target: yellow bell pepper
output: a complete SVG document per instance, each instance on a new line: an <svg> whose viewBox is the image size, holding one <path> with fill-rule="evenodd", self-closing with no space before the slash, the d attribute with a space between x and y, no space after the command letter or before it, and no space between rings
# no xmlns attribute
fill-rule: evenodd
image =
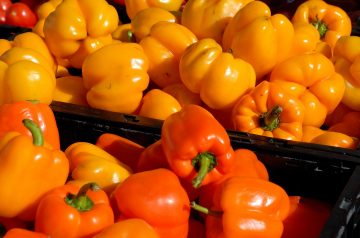
<svg viewBox="0 0 360 238"><path fill-rule="evenodd" d="M200 94L200 97L205 104L211 108L216 109L222 109L229 108L234 105L238 98L242 96L247 91L255 86L256 78L254 68L247 62L239 58L235 58L231 53L222 51L222 47L214 40L210 38L205 38L189 46L182 55L179 66L181 79L185 86L192 92Z"/></svg>
<svg viewBox="0 0 360 238"><path fill-rule="evenodd" d="M255 69L257 79L261 79L271 71L275 65L288 57L293 46L294 30L293 25L285 15L281 14L272 15L269 7L264 2L258 1L252 1L239 10L235 16L230 20L224 32L223 36L222 45L225 51L232 51L235 58L241 58L249 62Z"/></svg>
<svg viewBox="0 0 360 238"><path fill-rule="evenodd" d="M38 20L32 30L34 32L39 35L39 36L44 37L43 27L44 27L45 20L48 15L55 10L55 8L63 1L61 0L48 0L40 5L40 6L36 8L36 14L38 18Z"/></svg>
<svg viewBox="0 0 360 238"><path fill-rule="evenodd" d="M0 55L1 55L12 47L12 45L11 41L10 41L6 39L0 39Z"/></svg>
<svg viewBox="0 0 360 238"><path fill-rule="evenodd" d="M179 65L180 57L188 46L197 41L197 37L187 28L181 24L164 21L162 21L155 24L151 27L150 34L142 39L139 43L145 51L150 63L148 72L151 79L156 85L162 88L175 83L180 83L181 81L179 73Z"/></svg>
<svg viewBox="0 0 360 238"><path fill-rule="evenodd" d="M181 23L188 28L200 39L207 38L211 38L215 40L220 44L222 40L223 33L226 26L230 20L240 9L253 0L210 0L191 0L186 3L181 15Z"/></svg>
<svg viewBox="0 0 360 238"><path fill-rule="evenodd" d="M112 33L117 28L119 21L119 17L116 9L105 0L63 0L49 16L45 20L43 31L46 42L53 55L58 58L65 58L69 60L71 66L75 68L81 68L84 58L91 53L104 46L112 43Z"/></svg>
<svg viewBox="0 0 360 238"><path fill-rule="evenodd" d="M140 45L136 43L124 43L118 42L106 46L89 55L85 60L82 69L84 85L87 90L87 101L90 106L96 108L110 111L126 113L133 113L138 107L142 99L144 90L148 87L149 81L149 76L147 73L149 66L148 59Z"/></svg>
<svg viewBox="0 0 360 238"><path fill-rule="evenodd" d="M83 84L83 80L82 77L78 76L74 76L68 75L70 76L57 77L56 80L56 87L54 93L53 100L63 102L70 103L78 105L88 106L88 104L86 98L86 90Z"/></svg>
<svg viewBox="0 0 360 238"><path fill-rule="evenodd" d="M116 40L123 42L135 42L132 32L131 23L126 23L124 24L119 24L115 31L112 33L112 37L115 41Z"/></svg>
<svg viewBox="0 0 360 238"><path fill-rule="evenodd" d="M109 194L117 185L128 177L132 173L131 169L109 153L94 144L86 142L75 142L66 148L64 152L69 160L71 179L77 183L84 184L88 182L95 182Z"/></svg>
<svg viewBox="0 0 360 238"><path fill-rule="evenodd" d="M165 92L171 95L175 98L176 98L182 107L185 105L191 104L200 105L202 104L200 96L198 93L194 93L189 90L183 83L175 83L177 84L172 84L162 89Z"/></svg>
<svg viewBox="0 0 360 238"><path fill-rule="evenodd" d="M140 11L147 8L152 7L157 7L162 8L169 11L175 11L173 12L180 10L181 7L183 3L183 0L165 0L167 1L161 0L125 0L126 11L129 18L133 19L136 14Z"/></svg>
<svg viewBox="0 0 360 238"><path fill-rule="evenodd" d="M334 54L333 61L335 66L335 70L344 77L345 81L345 91L344 95L342 99L342 103L348 107L354 110L360 111L360 54L360 36L342 36L337 42L334 49Z"/></svg>

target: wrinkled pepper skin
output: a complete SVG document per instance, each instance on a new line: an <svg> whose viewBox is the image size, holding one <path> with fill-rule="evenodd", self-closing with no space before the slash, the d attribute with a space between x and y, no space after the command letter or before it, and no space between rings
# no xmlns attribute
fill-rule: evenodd
<svg viewBox="0 0 360 238"><path fill-rule="evenodd" d="M326 1L318 0L308 0L298 6L291 20L293 24L301 23L305 23L313 25L319 32L321 40L327 43L332 49L335 45L337 40L342 36L350 36L352 28L351 20L347 13L340 7L326 3Z"/></svg>
<svg viewBox="0 0 360 238"><path fill-rule="evenodd" d="M39 102L23 101L17 102L0 105L0 139L7 133L11 131L16 131L22 134L27 135L32 139L32 134L23 124L22 120L26 118L34 121L41 129L44 137L47 142L55 149L60 149L60 142L59 133L54 113L53 112L49 105Z"/></svg>
<svg viewBox="0 0 360 238"><path fill-rule="evenodd" d="M224 51L231 51L235 58L240 58L250 63L255 69L257 79L260 80L271 71L276 64L287 58L291 51L293 45L294 31L293 25L289 19L283 14L278 14L272 15L269 7L263 1L252 1L239 10L233 18L229 22L225 29L222 40L222 44Z"/></svg>
<svg viewBox="0 0 360 238"><path fill-rule="evenodd" d="M205 38L190 45L183 53L180 60L179 68L181 80L186 87L191 91L199 94L203 102L212 109L223 109L232 107L235 103L237 99L243 95L247 91L255 86L256 80L255 71L251 64L239 58L235 58L231 53L222 51L222 47L214 40L210 38Z"/></svg>
<svg viewBox="0 0 360 238"><path fill-rule="evenodd" d="M211 38L220 44L222 40L222 36L226 26L230 20L240 9L253 0L191 0L186 2L185 6L182 11L181 18L181 23L192 31L196 35L198 39Z"/></svg>
<svg viewBox="0 0 360 238"><path fill-rule="evenodd" d="M184 0L169 0L165 1L161 0L125 0L126 11L129 18L133 19L138 12L144 9L151 7L155 7L162 8L168 11L177 11L181 8L183 1Z"/></svg>
<svg viewBox="0 0 360 238"><path fill-rule="evenodd" d="M322 54L320 53L313 53L294 56L278 64L273 70L270 76L270 82L276 82L280 87L299 98L302 103L305 107L305 112L303 125L307 125L320 127L324 122L327 115L334 111L341 101L345 91L345 82L343 77L338 73L336 73L332 61Z"/></svg>
<svg viewBox="0 0 360 238"><path fill-rule="evenodd" d="M35 231L43 233L53 238L65 238L92 237L106 227L114 224L114 214L110 205L108 196L102 189L93 184L87 184L81 187L73 185L67 184L66 185L60 186L47 193L41 200L37 210L35 222Z"/></svg>
<svg viewBox="0 0 360 238"><path fill-rule="evenodd" d="M278 84L264 80L253 89L239 99L233 108L231 116L235 130L264 136L291 140L300 141L302 137L302 128L305 112L304 106L298 98L280 87Z"/></svg>
<svg viewBox="0 0 360 238"><path fill-rule="evenodd" d="M3 197L0 201L0 216L7 217L18 217L22 219L31 221L34 220L36 210L42 196L52 189L65 183L69 172L69 163L67 158L61 150L57 149L53 149L43 140L43 136L40 128L33 122L29 119L24 119L24 124L28 129L32 131L33 139L29 138L27 135L23 135L16 132L10 132L4 135L0 141L0 185L0 193Z"/></svg>
<svg viewBox="0 0 360 238"><path fill-rule="evenodd" d="M57 8L46 17L43 29L45 40L50 50L56 58L68 59L72 67L81 69L84 58L88 55L106 45L112 43L112 33L117 28L119 21L119 17L115 8L109 4L106 0L94 0L90 1L84 0L64 0L56 7Z"/></svg>
<svg viewBox="0 0 360 238"><path fill-rule="evenodd" d="M134 173L123 182L117 186L113 193L118 208L120 212L120 220L132 218L139 218L144 220L154 228L158 234L160 238L186 238L188 233L188 222L190 215L189 199L187 193L181 185L178 177L171 170L161 168L142 172Z"/></svg>
<svg viewBox="0 0 360 238"><path fill-rule="evenodd" d="M334 50L333 57L333 61L335 66L335 70L344 77L345 81L345 92L342 99L342 103L351 109L359 111L360 109L360 100L358 96L360 92L360 36L344 36L339 39L336 44Z"/></svg>
<svg viewBox="0 0 360 238"><path fill-rule="evenodd" d="M161 134L161 139L164 152L170 167L180 178L184 178L196 188L217 181L226 173L230 171L234 163L234 151L231 146L229 136L224 128L207 110L200 106L194 105L188 105L183 107L181 111L173 114L166 118L163 124Z"/></svg>
<svg viewBox="0 0 360 238"><path fill-rule="evenodd" d="M149 76L147 72L149 68L149 60L141 46L135 43L115 43L104 47L91 54L85 59L82 70L84 85L87 90L87 101L90 106L96 108L111 111L125 113L134 113L140 104L143 96L143 91L149 86Z"/></svg>

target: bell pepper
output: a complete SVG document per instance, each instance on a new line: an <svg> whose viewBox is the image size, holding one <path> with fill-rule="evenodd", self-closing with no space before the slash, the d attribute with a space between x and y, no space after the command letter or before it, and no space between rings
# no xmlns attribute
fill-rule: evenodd
<svg viewBox="0 0 360 238"><path fill-rule="evenodd" d="M150 78L158 87L162 88L175 83L180 83L181 81L179 73L179 62L182 54L188 46L197 41L196 36L187 28L181 24L164 21L161 21L156 23L151 27L149 35L143 38L139 43L142 47L149 60L149 69L148 71Z"/></svg>
<svg viewBox="0 0 360 238"><path fill-rule="evenodd" d="M272 16L269 6L261 1L252 1L247 4L237 12L235 16L231 19L225 29L222 40L222 44L224 51L231 51L235 58L240 58L250 63L255 69L257 79L260 80L271 71L276 64L287 58L293 46L294 30L293 24L291 22L285 15L279 13Z"/></svg>
<svg viewBox="0 0 360 238"><path fill-rule="evenodd" d="M50 237L42 233L33 231L31 230L20 228L14 228L10 230L1 238L20 238L18 237L25 238L48 238Z"/></svg>
<svg viewBox="0 0 360 238"><path fill-rule="evenodd" d="M292 23L304 23L313 25L319 32L321 40L329 44L332 49L335 45L336 41L342 36L350 36L352 28L351 21L350 17L348 15L341 7L329 4L325 1L320 0L307 0L298 6L291 19Z"/></svg>
<svg viewBox="0 0 360 238"><path fill-rule="evenodd" d="M145 117L152 118L160 120L165 120L168 116L181 110L181 106L179 102L171 95L167 93L160 89L155 89L148 90L143 97L143 98L137 114Z"/></svg>
<svg viewBox="0 0 360 238"><path fill-rule="evenodd" d="M345 81L345 92L341 101L344 104L351 109L359 111L360 109L360 101L358 96L360 92L360 36L344 36L339 39L336 44L334 50L333 57L333 61L335 66L335 70L344 77Z"/></svg>
<svg viewBox="0 0 360 238"><path fill-rule="evenodd" d="M130 167L131 171L135 171L139 160L141 155L145 149L143 146L131 140L119 135L111 133L102 133L97 139L95 145L101 148L116 158L123 163Z"/></svg>
<svg viewBox="0 0 360 238"><path fill-rule="evenodd" d="M93 237L93 236L114 223L114 214L110 205L108 196L96 183L88 183L81 187L69 184L57 187L42 197L36 213L35 226L35 231L43 233L53 238L60 238Z"/></svg>
<svg viewBox="0 0 360 238"><path fill-rule="evenodd" d="M207 238L220 238L257 237L280 238L283 231L283 221L288 215L290 207L290 202L289 197L285 191L278 185L268 181L255 178L241 177L231 177L224 181L214 195L214 206L210 209L197 204L194 202L191 203L192 208L206 214L206 230Z"/></svg>
<svg viewBox="0 0 360 238"><path fill-rule="evenodd" d="M311 142L316 137L326 132L326 131L318 127L314 126L303 126L302 131L302 137L301 141L304 142Z"/></svg>
<svg viewBox="0 0 360 238"><path fill-rule="evenodd" d="M230 139L225 129L207 110L200 106L196 105L186 105L178 112L172 114L166 118L163 124L161 132L161 138L164 152L170 167L180 178L183 178L189 182L196 188L219 180L223 175L231 170L234 163L234 151L230 143Z"/></svg>
<svg viewBox="0 0 360 238"><path fill-rule="evenodd" d="M49 105L35 101L20 101L18 102L8 103L0 106L0 139L7 133L11 131L16 131L22 134L29 136L29 138L33 138L32 132L28 128L24 127L22 120L26 118L34 121L40 127L43 134L45 140L55 149L60 149L60 142L59 133L54 113L53 112Z"/></svg>
<svg viewBox="0 0 360 238"><path fill-rule="evenodd" d="M303 105L305 106L304 125L308 125L320 127L324 123L326 116L332 112L337 106L340 103L345 91L345 83L344 79L340 74L336 73L333 63L327 57L320 53L313 53L294 56L278 64L273 70L270 76L270 82L277 82L285 90L299 98Z"/></svg>
<svg viewBox="0 0 360 238"><path fill-rule="evenodd" d="M142 99L144 90L147 89L149 82L149 76L147 72L149 65L148 59L141 46L135 43L115 43L100 49L88 56L84 62L82 69L82 73L85 87L87 90L87 100L90 106L96 108L111 111L125 113L132 113L136 111Z"/></svg>
<svg viewBox="0 0 360 238"><path fill-rule="evenodd" d="M125 220L117 222L101 231L101 232L97 234L92 238L115 238L113 237L122 238L130 238L128 237L135 238L159 238L159 236L156 232L147 222L142 219L136 218L130 218Z"/></svg>
<svg viewBox="0 0 360 238"><path fill-rule="evenodd" d="M63 0L56 8L55 10L46 17L43 30L45 40L52 54L57 58L64 58L69 60L71 66L75 68L81 68L84 59L88 55L104 46L112 43L112 33L117 28L119 21L119 17L116 9L105 0L94 0L90 1L82 0Z"/></svg>
<svg viewBox="0 0 360 238"><path fill-rule="evenodd" d="M61 150L52 148L44 142L43 134L39 126L29 119L23 119L24 126L32 132L32 139L25 135L14 132L10 132L4 135L0 141L0 185L0 193L3 197L0 201L0 216L7 217L18 217L22 219L32 221L35 217L35 213L39 202L43 195L55 187L65 184L69 171L69 163L67 158Z"/></svg>
<svg viewBox="0 0 360 238"><path fill-rule="evenodd" d="M139 218L144 220L153 227L158 234L160 238L186 238L188 233L188 222L190 215L189 199L185 190L181 185L178 177L171 170L160 168L158 169L135 173L130 176L122 183L115 188L113 195L115 198L117 207L120 212L120 220L132 218Z"/></svg>
<svg viewBox="0 0 360 238"><path fill-rule="evenodd" d="M32 32L33 32L44 38L44 34L43 29L46 17L56 9L56 7L64 0L47 0L39 5L36 9L36 14L38 19L35 25L32 30Z"/></svg>
<svg viewBox="0 0 360 238"><path fill-rule="evenodd" d="M56 87L54 91L53 97L53 101L58 101L68 103L85 106L89 106L86 99L86 95L87 91L84 86L82 77L69 75L70 76L61 76L56 78Z"/></svg>
<svg viewBox="0 0 360 238"><path fill-rule="evenodd" d="M151 7L155 7L162 8L168 11L172 11L174 12L180 10L181 6L182 6L183 0L169 0L165 1L159 0L125 0L126 12L129 18L133 19L138 12L144 9Z"/></svg>
<svg viewBox="0 0 360 238"><path fill-rule="evenodd" d="M360 139L360 112L358 111L351 111L345 114L344 114L340 121L331 125L327 130L342 133L352 137L356 137L356 138Z"/></svg>
<svg viewBox="0 0 360 238"><path fill-rule="evenodd" d="M5 52L11 48L12 48L12 41L6 40L8 39L0 39L0 55L1 55Z"/></svg>
<svg viewBox="0 0 360 238"><path fill-rule="evenodd" d="M202 103L201 99L199 95L199 94L191 92L183 83L177 83L166 86L162 90L165 92L173 96L173 97L177 99L177 100L183 108L184 105L191 104L201 105Z"/></svg>
<svg viewBox="0 0 360 238"><path fill-rule="evenodd" d="M141 154L135 171L137 172L141 172L154 169L163 168L170 169L170 168L163 150L162 145L161 139L159 139L145 148Z"/></svg>
<svg viewBox="0 0 360 238"><path fill-rule="evenodd" d="M189 221L189 228L188 237L186 238L206 238L205 230L205 226L204 222L203 222L199 220L194 218L190 218Z"/></svg>
<svg viewBox="0 0 360 238"><path fill-rule="evenodd" d="M358 147L359 143L359 139L345 134L340 132L330 131L325 131L325 132L313 138L310 142L315 144L319 144L331 146L344 148L351 149L355 149Z"/></svg>
<svg viewBox="0 0 360 238"><path fill-rule="evenodd" d="M301 140L302 134L302 128L305 112L304 106L298 98L290 93L284 90L277 84L264 80L249 92L243 96L238 100L233 108L232 115L233 124L235 130L264 136L298 141Z"/></svg>
<svg viewBox="0 0 360 238"><path fill-rule="evenodd" d="M355 111L342 103L340 103L335 109L332 113L328 114L324 123L324 126L327 128L342 121L343 118L347 113Z"/></svg>
<svg viewBox="0 0 360 238"><path fill-rule="evenodd" d="M231 53L222 51L222 47L214 40L210 38L206 38L194 43L185 50L181 57L179 67L181 80L190 91L200 94L200 97L205 104L211 108L216 109L220 109L229 108L233 106L237 99L243 95L247 91L255 86L256 80L255 71L251 64L239 58L235 58Z"/></svg>
<svg viewBox="0 0 360 238"><path fill-rule="evenodd" d="M0 217L0 237L2 237L10 230L15 228L26 229L30 227L31 223L31 222L24 221L18 218L12 218Z"/></svg>
<svg viewBox="0 0 360 238"><path fill-rule="evenodd" d="M303 54L315 52L320 49L319 45L321 41L319 32L315 29L312 25L303 23L299 23L297 24L293 24L294 30L294 34L292 50L290 52L289 57L301 54Z"/></svg>
<svg viewBox="0 0 360 238"><path fill-rule="evenodd" d="M240 9L253 0L240 0L216 1L198 0L194 0L186 3L182 11L181 18L181 23L192 31L196 35L198 39L211 38L220 44L222 40L222 36L226 26L230 20Z"/></svg>
<svg viewBox="0 0 360 238"><path fill-rule="evenodd" d="M67 147L64 154L68 157L70 166L70 174L72 179L69 183L77 182L78 181L82 184L89 182L96 182L102 189L108 193L111 193L115 187L129 176L132 172L130 168L98 146L88 142L75 142Z"/></svg>

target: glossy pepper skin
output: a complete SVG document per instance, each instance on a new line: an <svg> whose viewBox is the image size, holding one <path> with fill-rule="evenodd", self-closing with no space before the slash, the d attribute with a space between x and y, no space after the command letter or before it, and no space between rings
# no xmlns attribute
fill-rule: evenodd
<svg viewBox="0 0 360 238"><path fill-rule="evenodd" d="M341 101L344 104L351 109L359 111L360 109L360 101L358 96L360 92L360 36L344 36L339 39L336 44L334 50L333 57L333 61L335 66L335 70L344 77L345 81L345 92Z"/></svg>
<svg viewBox="0 0 360 238"><path fill-rule="evenodd" d="M129 177L115 189L113 195L115 198L117 206L120 212L120 220L132 218L139 218L144 220L154 228L161 238L186 238L188 231L188 221L190 214L190 202L185 190L181 185L179 179L171 170L160 168L141 172L135 173Z"/></svg>
<svg viewBox="0 0 360 238"><path fill-rule="evenodd" d="M196 105L187 105L182 108L182 110L169 116L163 123L161 134L161 138L164 152L170 167L179 177L184 179L193 184L195 188L214 182L221 178L224 174L230 171L234 163L234 151L231 146L229 136L224 128L207 110L200 106Z"/></svg>
<svg viewBox="0 0 360 238"><path fill-rule="evenodd" d="M169 0L165 1L159 0L125 0L126 11L129 18L133 19L138 12L144 9L151 7L157 7L162 8L168 11L177 11L181 8L183 1L184 0Z"/></svg>
<svg viewBox="0 0 360 238"><path fill-rule="evenodd" d="M290 205L289 197L283 188L271 182L255 178L241 177L230 177L223 182L214 195L214 205L206 217L206 238L236 238L241 237L248 238L259 237L280 238L283 231L283 220L288 216ZM198 206L192 204L193 209ZM206 208L205 213L209 212Z"/></svg>
<svg viewBox="0 0 360 238"><path fill-rule="evenodd" d="M85 237L92 237L106 227L111 226L114 222L114 216L107 194L99 187L92 182L81 187L69 184L58 187L46 194L41 200L37 210L35 222L35 231L41 232L53 238L62 238L66 237L70 238Z"/></svg>
<svg viewBox="0 0 360 238"><path fill-rule="evenodd" d="M91 53L100 48L111 43L112 43L112 33L117 28L119 21L119 17L115 8L109 4L106 0L94 0L90 1L82 0L64 0L56 7L57 8L46 17L43 29L45 40L50 50L56 58L67 59L69 60L71 66L75 68L81 68L84 58Z"/></svg>
<svg viewBox="0 0 360 238"><path fill-rule="evenodd" d="M194 43L187 47L181 57L179 67L181 80L186 87L192 92L200 94L200 97L205 104L211 108L216 109L223 109L232 107L238 98L251 88L255 87L256 79L255 71L251 64L239 58L235 58L231 53L222 51L222 47L214 40L210 38L206 38Z"/></svg>
<svg viewBox="0 0 360 238"><path fill-rule="evenodd" d="M192 31L199 38L197 39L211 38L220 44L222 40L222 36L226 26L230 20L240 9L253 0L196 0L191 0L186 3L181 15L181 23Z"/></svg>
<svg viewBox="0 0 360 238"><path fill-rule="evenodd" d="M319 31L321 40L329 44L332 49L335 45L336 41L342 36L350 36L352 28L351 20L347 13L340 7L333 5L329 4L325 1L320 0L308 0L298 6L291 20L293 24L300 23L304 23L311 24Z"/></svg>
<svg viewBox="0 0 360 238"><path fill-rule="evenodd" d="M278 64L273 70L270 76L270 82L277 82L280 87L299 98L303 105L305 106L304 125L316 126L319 127L324 123L326 116L332 112L340 103L345 91L345 83L344 79L340 74L336 73L332 61L322 54L320 53L312 53L294 56Z"/></svg>
<svg viewBox="0 0 360 238"><path fill-rule="evenodd" d="M42 233L33 231L28 229L20 228L14 228L10 230L2 237L5 238L17 238L21 237L22 238L50 238L47 235Z"/></svg>
<svg viewBox="0 0 360 238"><path fill-rule="evenodd" d="M232 110L232 119L235 130L270 137L299 141L302 137L302 128L305 112L304 106L297 97L284 90L277 84L264 80L253 89L238 100Z"/></svg>
<svg viewBox="0 0 360 238"><path fill-rule="evenodd" d="M35 217L37 206L42 196L52 189L65 183L69 172L69 163L67 158L61 150L52 148L44 142L41 130L34 122L29 119L24 119L24 125L32 132L33 140L26 135L19 134L18 132L10 132L4 135L0 141L0 184L3 184L0 188L0 194L2 194L2 198L0 202L0 216L9 217L19 217L22 219L32 221Z"/></svg>
<svg viewBox="0 0 360 238"><path fill-rule="evenodd" d="M254 67L256 74L258 80L262 79L266 74L270 73L272 69L277 63L282 61L288 57L293 45L294 29L292 23L285 15L281 14L272 15L269 7L263 1L252 1L239 10L233 18L229 22L225 29L222 40L222 44L224 51L231 51L235 58L240 58L250 63Z"/></svg>
<svg viewBox="0 0 360 238"><path fill-rule="evenodd" d="M23 124L22 120L26 118L34 121L41 129L45 140L55 149L60 149L60 142L59 133L56 121L55 116L50 106L44 103L33 101L20 101L18 102L8 103L0 106L0 138L10 131L16 131L22 134L27 135L32 139L32 134Z"/></svg>
<svg viewBox="0 0 360 238"><path fill-rule="evenodd" d="M87 90L87 101L91 107L117 112L126 113L134 113L138 107L143 97L143 92L148 86L150 78L147 72L149 68L149 61L143 49L139 44L133 43L115 43L104 47L91 54L85 59L82 70L84 85Z"/></svg>
<svg viewBox="0 0 360 238"><path fill-rule="evenodd" d="M352 137L343 133L334 131L325 131L325 132L313 138L310 142L315 144L319 144L331 146L344 148L351 149L355 149L358 147L359 143L359 139L354 137Z"/></svg>

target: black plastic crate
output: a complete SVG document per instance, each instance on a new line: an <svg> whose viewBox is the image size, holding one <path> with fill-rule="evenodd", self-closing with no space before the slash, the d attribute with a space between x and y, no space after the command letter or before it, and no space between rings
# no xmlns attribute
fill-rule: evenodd
<svg viewBox="0 0 360 238"><path fill-rule="evenodd" d="M282 186L289 194L313 198L328 202L333 204L331 215L323 229L321 238L340 237L360 237L359 225L360 219L360 156L358 150L344 149L326 146L275 139L243 133L228 131L234 148L246 148L255 152L268 169L270 180ZM150 145L160 138L162 121L133 115L105 111L59 102L53 102L51 106L55 114L60 133L61 145L63 149L75 142L80 141L95 143L98 137L105 132L117 134L132 140L144 146Z"/></svg>

